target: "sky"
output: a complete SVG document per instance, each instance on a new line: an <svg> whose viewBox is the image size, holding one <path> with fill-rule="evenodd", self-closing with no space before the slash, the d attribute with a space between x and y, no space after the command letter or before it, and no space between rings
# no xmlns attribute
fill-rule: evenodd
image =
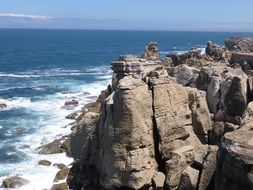
<svg viewBox="0 0 253 190"><path fill-rule="evenodd" d="M77 29L108 29L131 30L183 30L190 31L238 31L253 32L253 16L252 12L253 4L253 0L162 0L74 0L0 0L0 28L54 28Z"/></svg>

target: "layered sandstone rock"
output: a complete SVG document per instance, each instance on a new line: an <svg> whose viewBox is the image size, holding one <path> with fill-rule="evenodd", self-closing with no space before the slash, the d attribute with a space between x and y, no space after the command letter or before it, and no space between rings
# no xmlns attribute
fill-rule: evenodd
<svg viewBox="0 0 253 190"><path fill-rule="evenodd" d="M220 189L230 189L234 183L236 189L251 188L251 173L252 173L250 156L251 146L251 130L253 123L253 87L252 77L246 75L240 67L230 67L228 63L227 50L210 43L207 49L207 55L202 55L194 50L180 58L180 65L172 67L166 70L158 59L151 59L151 52L156 53L157 47L151 44L145 51L147 56L143 58L138 58L134 56L121 56L118 61L112 63L113 76L112 87L107 89L106 95L101 98L98 105L79 116L77 125L72 133L70 142L71 152L75 160L68 177L68 182L70 189L161 189L197 189L201 190L210 189ZM222 146L219 150L217 145Z"/></svg>
<svg viewBox="0 0 253 190"><path fill-rule="evenodd" d="M120 80L116 91L107 98L105 105L104 112L102 113L105 117L99 128L100 144L99 148L100 152L100 169L101 175L100 182L103 187L110 189L112 188L127 187L135 189L139 189L145 185L150 184L157 167L155 159L152 122L152 97L147 85L140 79L134 79L131 75Z"/></svg>

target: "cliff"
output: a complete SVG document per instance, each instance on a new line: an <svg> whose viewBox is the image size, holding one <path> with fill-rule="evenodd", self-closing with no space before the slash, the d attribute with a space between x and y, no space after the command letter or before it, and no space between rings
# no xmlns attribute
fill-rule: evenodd
<svg viewBox="0 0 253 190"><path fill-rule="evenodd" d="M130 55L120 56L119 60L112 63L113 76L111 85L102 93L97 102L88 106L88 110L78 118L78 123L74 129L70 139L71 153L75 160L68 177L68 182L70 189L170 189L231 189L249 189L253 189L252 164L253 160L251 156L253 142L251 132L252 115L253 86L252 77L244 72L240 66L229 61L233 52L225 48L208 42L205 55L194 49L184 55L177 55L161 60L157 44L152 42L147 47L142 58Z"/></svg>

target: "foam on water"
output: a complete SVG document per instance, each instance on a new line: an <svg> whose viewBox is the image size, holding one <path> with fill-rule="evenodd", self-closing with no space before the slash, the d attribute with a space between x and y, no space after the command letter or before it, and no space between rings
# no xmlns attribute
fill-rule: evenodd
<svg viewBox="0 0 253 190"><path fill-rule="evenodd" d="M87 84L85 82L77 83L74 81L68 83L68 89L70 90L47 95L34 100L30 97L16 97L5 99L1 98L0 103L4 103L7 104L7 108L0 110L1 111L22 109L31 114L36 116L36 122L37 126L31 126L35 128L35 132L26 134L19 137L17 141L3 140L0 145L2 147L11 142L11 145L14 146L17 151L12 151L6 152L7 156L16 156L16 154L20 154L25 155L24 159L18 163L12 163L0 164L0 183L8 176L18 175L30 181L30 183L19 189L30 190L50 189L53 184L53 180L56 174L59 169L55 166L39 166L38 164L39 160L45 159L50 161L53 163L63 163L68 166L73 160L72 158L68 158L65 154L43 155L38 154L38 147L70 133L71 126L69 124L74 121L65 119L66 116L73 112L81 109L87 103L95 100L95 99L106 87L110 82L110 78L105 75L104 68L98 68L94 69L90 68L87 72L99 72L97 81ZM65 101L71 100L75 99L79 101L79 105L71 110L65 109L63 108ZM33 125L34 121L30 123L27 121L20 125ZM7 130L7 135L13 133L11 128ZM30 126L23 126L28 127Z"/></svg>

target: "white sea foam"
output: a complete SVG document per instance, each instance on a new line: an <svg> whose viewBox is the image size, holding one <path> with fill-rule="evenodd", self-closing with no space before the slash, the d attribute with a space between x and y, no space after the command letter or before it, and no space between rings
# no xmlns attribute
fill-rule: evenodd
<svg viewBox="0 0 253 190"><path fill-rule="evenodd" d="M54 69L46 70L40 70L42 71L36 70L24 72L18 72L12 73L0 72L0 77L4 77L21 78L31 78L50 77L71 76L90 75L102 75L108 73L110 73L109 67L107 66L102 66L98 67L89 67L85 68L82 70L66 70L58 68Z"/></svg>
<svg viewBox="0 0 253 190"><path fill-rule="evenodd" d="M36 126L32 126L37 130L33 133L21 136L17 142L12 142L12 145L21 153L26 155L25 159L21 163L5 164L0 164L0 169L1 173L8 173L8 176L18 175L30 181L29 184L20 188L22 190L37 190L48 189L52 186L55 175L59 169L53 165L48 167L44 166L40 166L37 164L39 160L45 159L50 161L53 163L63 163L68 166L73 160L72 158L68 158L65 154L43 155L38 154L38 147L71 132L69 123L73 122L64 118L66 116L75 111L79 110L87 103L94 100L94 98L100 94L100 91L104 90L110 81L109 75L106 75L107 71L103 67L94 69L90 68L86 72L97 72L101 73L101 77L98 73L98 78L105 79L89 84L77 84L71 83L63 85L68 85L70 91L48 95L41 99L35 101L30 98L20 97L16 97L8 99L0 99L0 103L8 104L6 109L16 109L18 108L23 109L32 114L37 114L38 116L36 121L29 124L28 121L24 122L20 121L20 125L29 125L23 127L27 127L36 123ZM79 105L73 110L69 110L62 108L65 102L72 99L75 99L79 101ZM0 147L10 142L7 140L1 142ZM7 176L2 176L0 179L0 185L3 179L4 180ZM33 76L35 74L31 72L32 73L25 73L29 76ZM78 70L75 70L76 74L82 73ZM84 95L84 92L87 92L91 95ZM16 152L9 152L10 156ZM35 76L41 76L41 72ZM4 76L2 72L0 76Z"/></svg>

